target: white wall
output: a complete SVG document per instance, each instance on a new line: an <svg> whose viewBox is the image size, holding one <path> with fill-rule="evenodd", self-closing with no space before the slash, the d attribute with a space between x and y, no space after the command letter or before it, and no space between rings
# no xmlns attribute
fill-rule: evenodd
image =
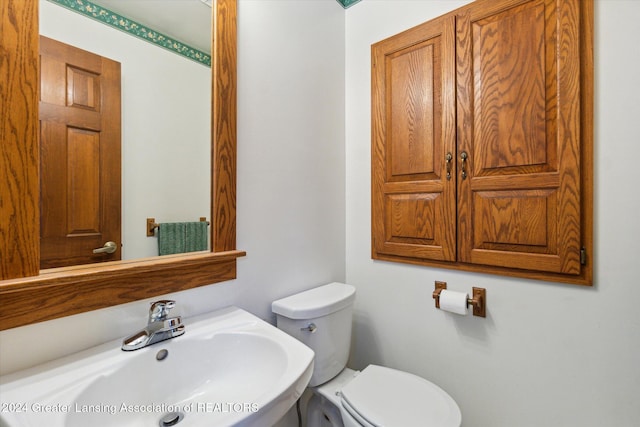
<svg viewBox="0 0 640 427"><path fill-rule="evenodd" d="M637 19L640 14L640 1L595 0L595 254L595 286L590 288L371 261L370 254L370 44L434 17L467 2L443 0L364 0L346 12L346 161L347 281L357 287L356 314L351 365L359 369L372 362L407 370L430 379L449 392L461 407L464 426L495 427L572 427L605 426L630 427L640 425L640 313L639 221L640 193L637 189L637 160L640 156L640 131L637 124L640 114L639 91L634 81L640 74L640 53L631 47L640 37ZM431 296L435 280L447 281L450 289L470 292L473 285L487 288L488 318L464 317L436 310Z"/></svg>
<svg viewBox="0 0 640 427"><path fill-rule="evenodd" d="M270 321L274 321L270 308L271 301L320 284L345 278L344 173L344 10L333 0L310 1L286 0L239 0L238 59L239 78L238 91L238 183L237 248L247 251L247 256L238 260L238 280L164 296L177 299L180 313L187 317L229 305L236 305ZM108 340L121 338L145 325L150 299L0 332L0 375L78 351Z"/></svg>
<svg viewBox="0 0 640 427"><path fill-rule="evenodd" d="M122 258L127 259L156 256L158 252L157 237L146 237L146 217L156 218L156 222L197 221L202 216L208 217L210 212L210 141L211 69L205 66L45 0L40 0L40 34L114 60L121 63L122 117Z"/></svg>
<svg viewBox="0 0 640 427"><path fill-rule="evenodd" d="M344 10L332 0L239 0L238 127L238 247L247 251L247 258L239 260L238 271L243 283L252 283L250 287L239 287L238 301L258 315L275 320L270 311L270 302L281 297L334 280L345 280L344 111Z"/></svg>

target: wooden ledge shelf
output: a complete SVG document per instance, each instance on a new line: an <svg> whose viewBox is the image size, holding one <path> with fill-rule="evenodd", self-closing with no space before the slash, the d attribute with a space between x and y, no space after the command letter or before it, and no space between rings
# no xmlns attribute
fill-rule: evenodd
<svg viewBox="0 0 640 427"><path fill-rule="evenodd" d="M104 263L89 267L81 266L43 270L40 275L21 279L0 281L0 331L19 326L53 319L130 302L234 279L236 278L236 258L245 256L246 252L236 250L216 253L204 252L186 255L182 254L127 261L119 261Z"/></svg>

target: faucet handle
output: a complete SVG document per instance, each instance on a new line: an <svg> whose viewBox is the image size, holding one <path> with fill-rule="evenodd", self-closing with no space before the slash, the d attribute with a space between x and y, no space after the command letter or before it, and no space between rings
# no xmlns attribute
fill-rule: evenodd
<svg viewBox="0 0 640 427"><path fill-rule="evenodd" d="M149 312L149 322L152 322L166 319L169 311L175 307L176 303L174 300L161 300L152 303Z"/></svg>

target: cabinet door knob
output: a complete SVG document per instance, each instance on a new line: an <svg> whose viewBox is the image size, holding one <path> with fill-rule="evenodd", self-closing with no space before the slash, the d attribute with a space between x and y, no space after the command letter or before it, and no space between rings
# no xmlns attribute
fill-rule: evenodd
<svg viewBox="0 0 640 427"><path fill-rule="evenodd" d="M461 162L461 173L462 179L466 179L467 175L466 168L466 162L468 158L468 155L466 151L464 151L460 154Z"/></svg>
<svg viewBox="0 0 640 427"><path fill-rule="evenodd" d="M446 179L449 180L451 179L451 162L453 157L451 153L447 153L445 157L446 161Z"/></svg>

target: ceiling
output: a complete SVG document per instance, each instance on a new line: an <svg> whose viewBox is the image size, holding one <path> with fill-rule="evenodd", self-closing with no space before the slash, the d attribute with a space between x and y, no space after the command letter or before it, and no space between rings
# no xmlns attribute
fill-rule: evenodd
<svg viewBox="0 0 640 427"><path fill-rule="evenodd" d="M211 24L212 8L202 0L91 0L91 2L137 22L147 27L171 37L185 44L207 53L211 54Z"/></svg>

